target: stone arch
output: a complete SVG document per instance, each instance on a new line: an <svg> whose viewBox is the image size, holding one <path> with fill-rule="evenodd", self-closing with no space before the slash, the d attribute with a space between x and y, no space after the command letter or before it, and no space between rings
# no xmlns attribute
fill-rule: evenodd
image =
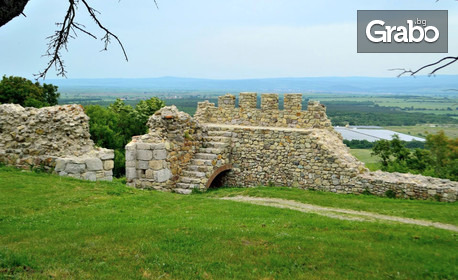
<svg viewBox="0 0 458 280"><path fill-rule="evenodd" d="M205 186L206 189L208 189L211 185L215 178L220 174L231 169L232 169L232 164L226 164L216 169L210 177L207 182Z"/></svg>

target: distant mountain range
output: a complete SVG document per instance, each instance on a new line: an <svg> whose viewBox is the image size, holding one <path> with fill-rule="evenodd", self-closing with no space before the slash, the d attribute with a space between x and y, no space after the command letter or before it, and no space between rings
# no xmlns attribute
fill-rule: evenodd
<svg viewBox="0 0 458 280"><path fill-rule="evenodd" d="M60 92L75 93L99 93L122 92L130 93L171 92L206 92L211 93L251 91L260 93L264 92L285 93L299 92L350 93L366 93L419 95L424 94L458 95L458 75L442 75L433 77L423 76L398 78L394 77L383 78L365 77L318 77L284 78L247 79L227 80L169 77L123 79L119 78L99 79L51 79L45 81L59 86Z"/></svg>

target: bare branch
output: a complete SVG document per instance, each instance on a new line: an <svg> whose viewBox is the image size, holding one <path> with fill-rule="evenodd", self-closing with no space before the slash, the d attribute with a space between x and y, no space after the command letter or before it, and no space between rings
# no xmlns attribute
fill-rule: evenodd
<svg viewBox="0 0 458 280"><path fill-rule="evenodd" d="M105 45L103 50L107 50L108 45L110 42L110 36L111 36L116 39L122 50L122 51L127 62L128 60L127 54L124 47L122 43L116 35L111 32L104 26L100 22L95 14L95 13L99 13L98 11L93 8L89 6L86 0L81 0L81 1L85 6L86 7L88 12L92 18L100 28L106 32L104 37L100 40L104 41Z"/></svg>
<svg viewBox="0 0 458 280"><path fill-rule="evenodd" d="M98 39L94 34L86 29L85 25L75 22L76 12L80 3L84 5L88 13L97 25L105 34L101 39L104 43L103 51L107 50L112 38L114 38L120 46L127 62L128 60L127 53L120 39L99 21L97 16L101 13L89 5L88 0L68 0L69 6L62 23L55 23L59 28L54 34L45 38L49 41L47 45L48 47L46 52L43 56L49 57L50 59L44 70L34 75L38 79L45 79L46 75L53 65L54 66L58 76L66 77L66 72L64 62L62 58L61 52L63 49L67 50L69 37L71 39L78 37L78 31L83 33L95 39ZM157 8L158 8L157 0L153 0Z"/></svg>
<svg viewBox="0 0 458 280"><path fill-rule="evenodd" d="M454 57L452 56L447 56L449 57L444 57L435 62L425 65L421 67L414 71L401 68L389 69L389 71L400 71L402 72L396 76L400 77L407 74L411 76L414 76L421 71L428 68L432 68L431 72L428 73L429 76L433 75L438 71L458 61L458 56Z"/></svg>

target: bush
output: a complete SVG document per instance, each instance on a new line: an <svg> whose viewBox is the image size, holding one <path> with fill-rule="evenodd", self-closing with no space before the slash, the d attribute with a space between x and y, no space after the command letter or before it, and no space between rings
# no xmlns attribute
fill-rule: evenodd
<svg viewBox="0 0 458 280"><path fill-rule="evenodd" d="M372 154L380 157L383 171L394 172L421 174L428 176L443 178L458 181L458 139L449 139L442 131L434 135L430 134L426 137L425 149L418 148L413 150L408 149L405 142L400 141L396 134L391 141L385 140L377 141L372 149Z"/></svg>
<svg viewBox="0 0 458 280"><path fill-rule="evenodd" d="M48 106L52 106L57 104L60 93L57 93L58 87L51 84L43 84L43 87L37 82L34 83L26 78L10 76L10 77L3 76L2 80L0 82L0 103L12 103L27 107L34 107L38 108Z"/></svg>
<svg viewBox="0 0 458 280"><path fill-rule="evenodd" d="M120 177L125 175L125 152L124 147L131 141L132 136L145 134L147 130L146 124L150 116L165 105L163 101L155 97L145 100L140 101L135 108L125 104L123 100L118 99L106 108L99 105L89 105L85 107L85 112L90 118L89 122L91 138L97 146L115 150L114 168L113 173L115 177Z"/></svg>

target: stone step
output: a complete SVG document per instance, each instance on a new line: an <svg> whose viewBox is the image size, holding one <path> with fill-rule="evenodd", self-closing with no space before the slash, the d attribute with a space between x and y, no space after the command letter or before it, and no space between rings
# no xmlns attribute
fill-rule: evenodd
<svg viewBox="0 0 458 280"><path fill-rule="evenodd" d="M200 159L192 159L191 161L191 165L206 166L212 166L212 160Z"/></svg>
<svg viewBox="0 0 458 280"><path fill-rule="evenodd" d="M192 193L192 189L177 188L173 190L176 193L181 194L188 195Z"/></svg>
<svg viewBox="0 0 458 280"><path fill-rule="evenodd" d="M203 139L203 141L208 142L220 142L229 143L231 142L231 138L230 137L220 136L204 136Z"/></svg>
<svg viewBox="0 0 458 280"><path fill-rule="evenodd" d="M180 183L185 183L200 184L202 179L200 178L186 177L182 176L181 178L180 176Z"/></svg>
<svg viewBox="0 0 458 280"><path fill-rule="evenodd" d="M196 171L184 170L183 170L182 175L182 176L196 178L202 178L206 176L207 175L203 172Z"/></svg>
<svg viewBox="0 0 458 280"><path fill-rule="evenodd" d="M217 155L216 154L204 153L196 153L193 158L196 159L212 160L217 158Z"/></svg>
<svg viewBox="0 0 458 280"><path fill-rule="evenodd" d="M209 148L225 148L230 146L230 143L216 142L204 142L203 145L204 147Z"/></svg>
<svg viewBox="0 0 458 280"><path fill-rule="evenodd" d="M230 137L232 136L232 132L228 131L221 131L211 130L206 133L210 136L219 136Z"/></svg>
<svg viewBox="0 0 458 280"><path fill-rule="evenodd" d="M176 186L178 188L187 189L191 189L196 188L200 185L199 184L185 183L177 183Z"/></svg>
<svg viewBox="0 0 458 280"><path fill-rule="evenodd" d="M207 148L199 148L199 153L205 153L218 154L222 154L224 151L224 149L222 149L209 147Z"/></svg>
<svg viewBox="0 0 458 280"><path fill-rule="evenodd" d="M208 172L213 170L213 166L209 166L205 165L201 166L202 165L189 165L187 168L188 171L193 171L204 172Z"/></svg>

